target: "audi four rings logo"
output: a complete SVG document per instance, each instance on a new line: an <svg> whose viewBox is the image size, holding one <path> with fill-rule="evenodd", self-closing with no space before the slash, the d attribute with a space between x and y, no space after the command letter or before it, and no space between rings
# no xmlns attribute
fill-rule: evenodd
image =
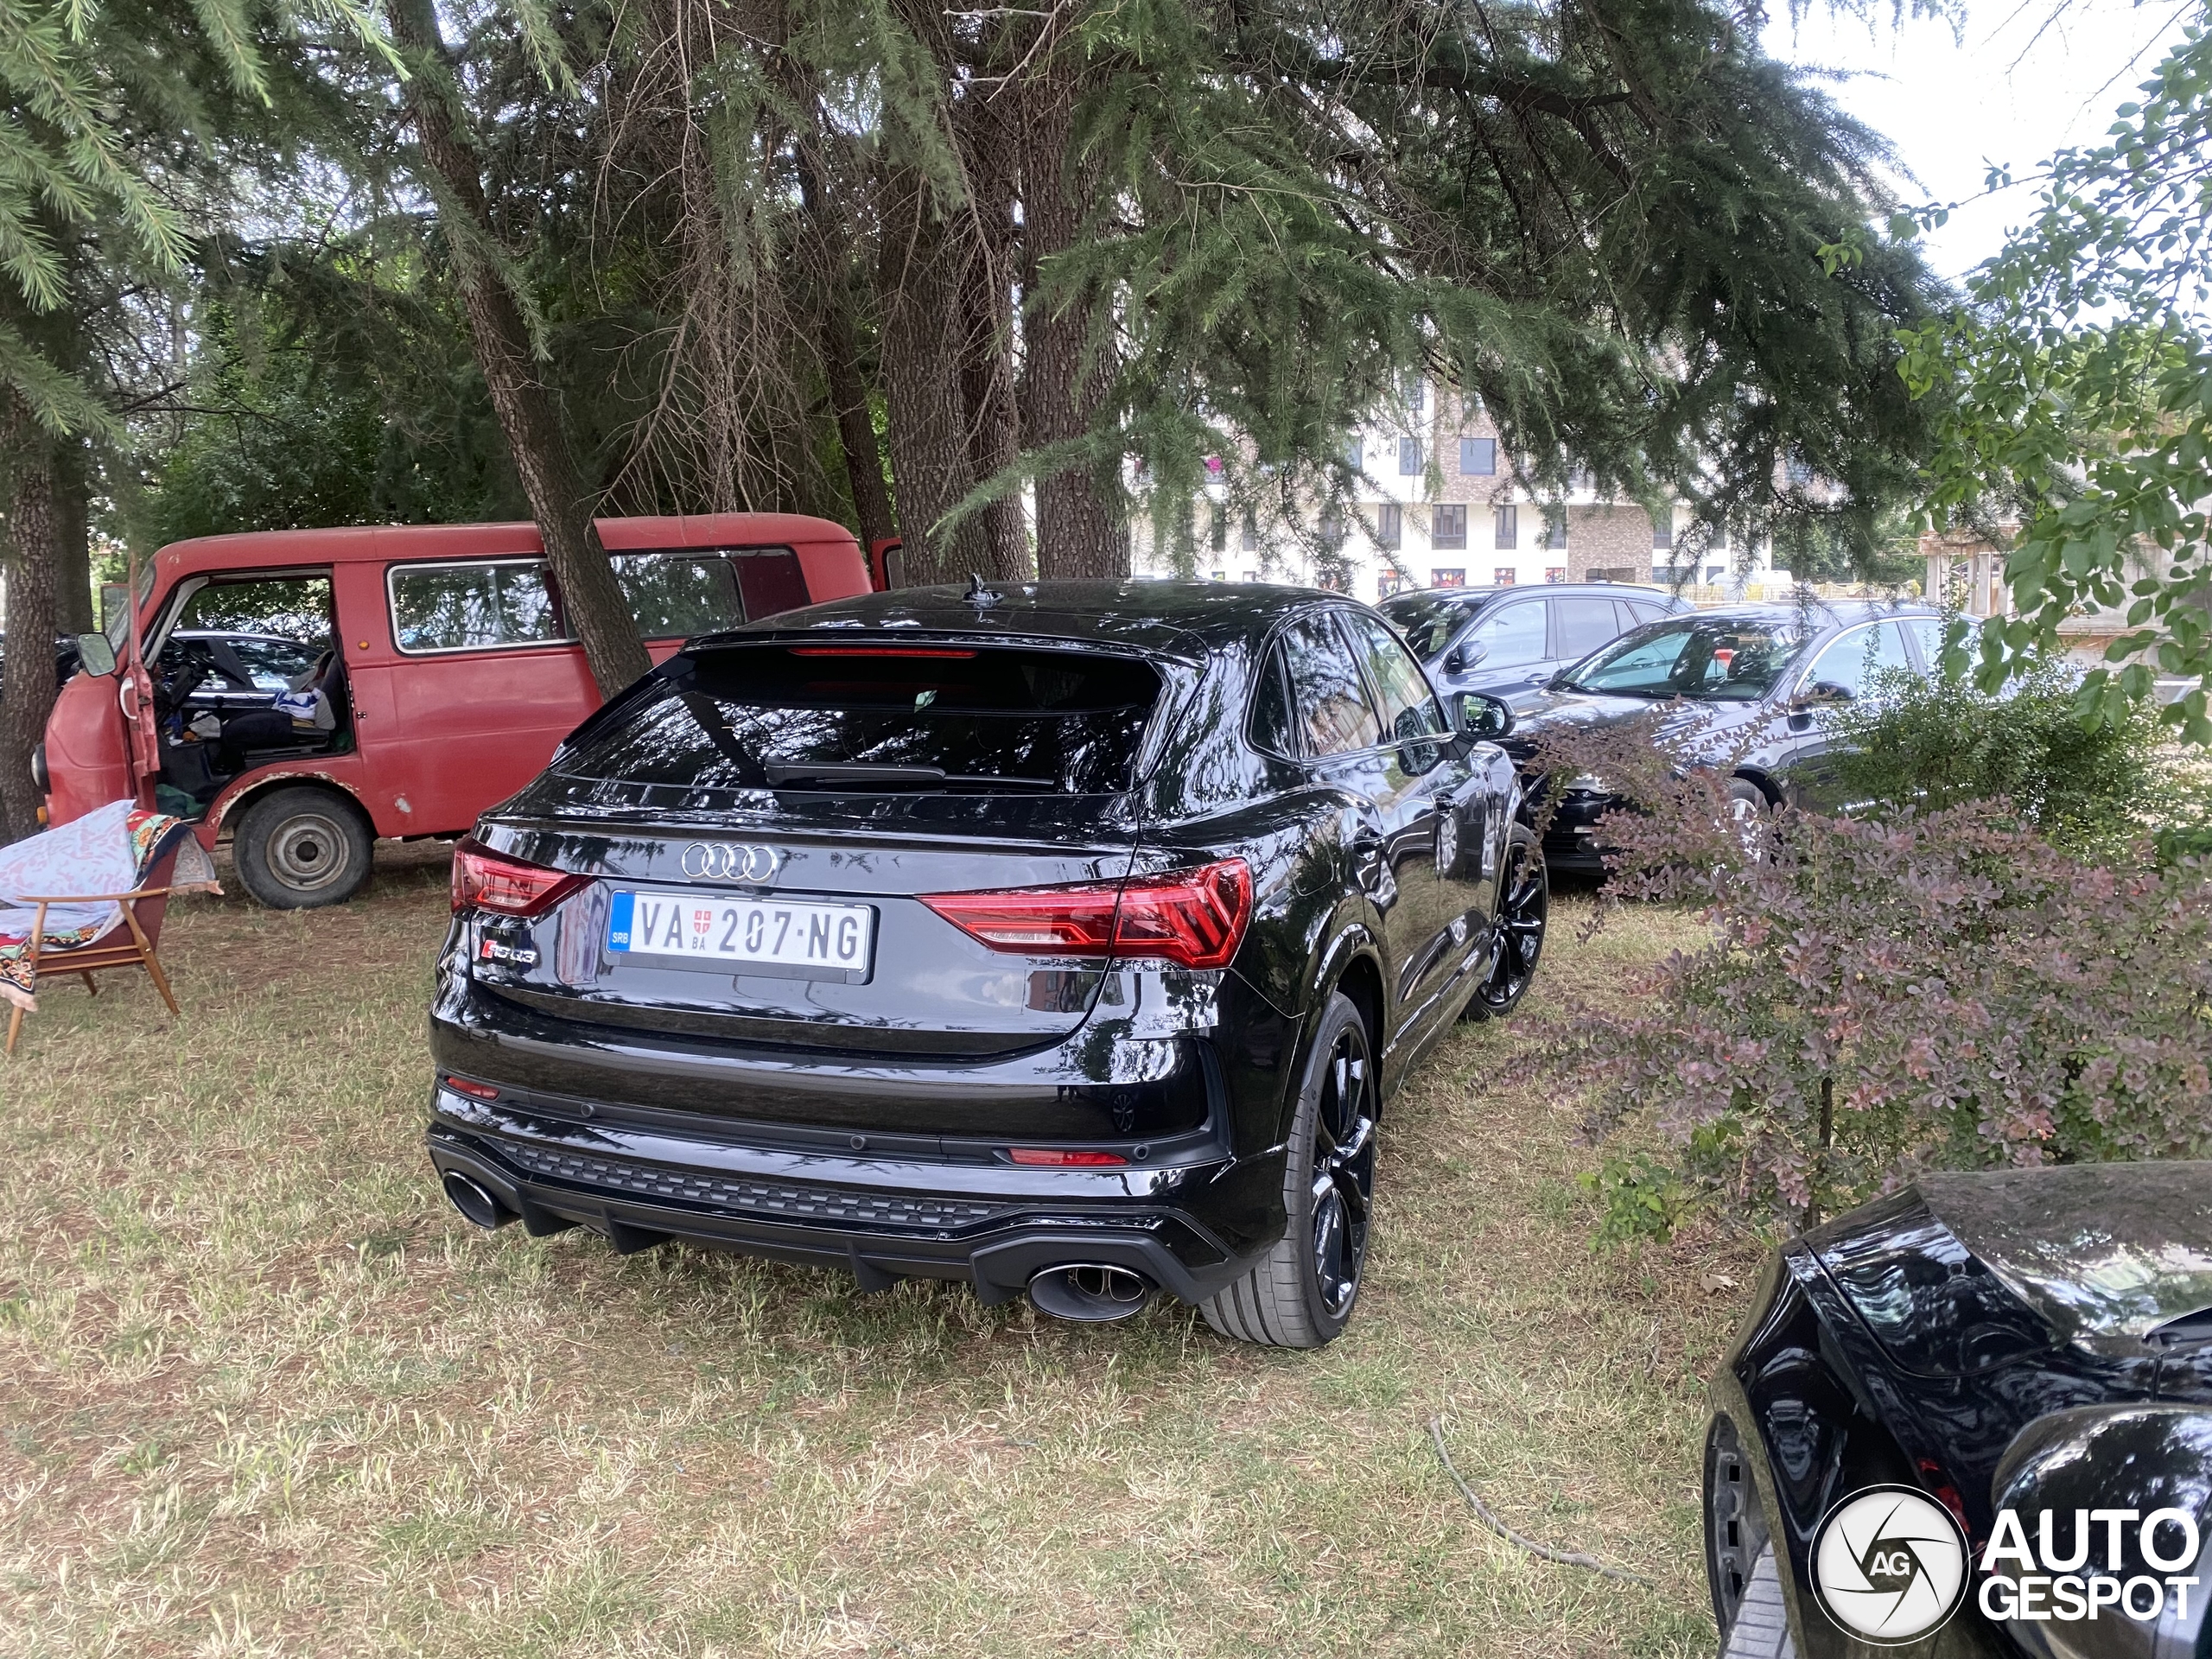
<svg viewBox="0 0 2212 1659"><path fill-rule="evenodd" d="M760 885L772 882L785 856L776 849L763 845L695 842L685 846L679 862L683 874L691 878L739 881Z"/></svg>

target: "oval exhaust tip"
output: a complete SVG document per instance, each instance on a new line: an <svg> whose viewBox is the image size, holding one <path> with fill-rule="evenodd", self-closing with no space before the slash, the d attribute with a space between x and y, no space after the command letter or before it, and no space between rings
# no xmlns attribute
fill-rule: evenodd
<svg viewBox="0 0 2212 1659"><path fill-rule="evenodd" d="M1110 1322L1132 1317L1146 1306L1155 1288L1145 1276L1126 1268L1103 1264L1072 1264L1044 1270L1033 1277L1027 1288L1032 1301L1039 1310L1058 1319L1078 1322Z"/></svg>
<svg viewBox="0 0 2212 1659"><path fill-rule="evenodd" d="M444 1172L441 1181L444 1192L457 1211L469 1222L487 1230L498 1229L516 1218L484 1185L457 1169Z"/></svg>

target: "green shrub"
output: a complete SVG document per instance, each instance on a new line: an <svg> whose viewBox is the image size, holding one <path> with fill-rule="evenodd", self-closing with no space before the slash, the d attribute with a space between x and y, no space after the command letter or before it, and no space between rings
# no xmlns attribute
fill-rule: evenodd
<svg viewBox="0 0 2212 1659"><path fill-rule="evenodd" d="M2140 704L2116 724L2084 728L2075 707L2079 671L2063 661L2044 659L1996 696L1981 692L1963 678L1885 676L1878 696L1824 712L1822 718L1840 752L1834 766L1847 797L1884 816L1908 808L1926 814L1975 801L2002 800L2059 846L2081 853L2110 854L2150 833L2188 830L2206 822L2209 806L2184 756L2159 727L2156 708Z"/></svg>

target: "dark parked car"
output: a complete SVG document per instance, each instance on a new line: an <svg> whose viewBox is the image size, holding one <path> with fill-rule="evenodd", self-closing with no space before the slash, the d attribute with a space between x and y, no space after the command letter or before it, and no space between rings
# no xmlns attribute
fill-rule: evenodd
<svg viewBox="0 0 2212 1659"><path fill-rule="evenodd" d="M1783 803L1828 810L1848 808L1833 765L1832 741L1820 711L1868 695L1886 671L1934 672L1942 652L1947 619L1929 606L1850 601L1831 605L1754 605L1690 613L1637 628L1552 678L1545 686L1510 697L1516 720L1509 747L1524 760L1546 728L1616 724L1647 715L1657 703L1680 705L1670 723L1700 751L1731 768L1731 796L1747 817ZM1545 855L1553 869L1599 870L1603 858L1592 838L1596 820L1616 803L1599 779L1567 779L1545 836Z"/></svg>
<svg viewBox="0 0 2212 1659"><path fill-rule="evenodd" d="M1021 1294L1065 1318L1116 1319L1165 1289L1235 1338L1300 1348L1328 1342L1351 1314L1369 1242L1379 1111L1423 1051L1459 1017L1503 1014L1524 995L1541 950L1548 893L1509 757L1478 735L1503 705L1471 698L1459 730L1394 632L1367 607L1302 589L1076 582L990 593L919 588L839 601L695 641L575 731L540 778L486 816L454 858L454 918L434 993L432 1160L456 1206L481 1225L592 1226L625 1251L677 1237L849 1270L871 1288L909 1274L966 1281L992 1302Z"/></svg>
<svg viewBox="0 0 2212 1659"><path fill-rule="evenodd" d="M1918 1655L2005 1656L2024 1659L2200 1659L2212 1649L2204 1610L2212 1573L2203 1547L2212 1526L2212 1163L2167 1162L1934 1175L1796 1239L1772 1263L1713 1388L1704 1481L1707 1569L1725 1659L1841 1659L1885 1647Z"/></svg>
<svg viewBox="0 0 2212 1659"><path fill-rule="evenodd" d="M1688 602L1658 588L1596 583L1424 589L1392 595L1378 607L1401 630L1441 693L1472 690L1506 696L1540 684L1631 627L1693 608Z"/></svg>

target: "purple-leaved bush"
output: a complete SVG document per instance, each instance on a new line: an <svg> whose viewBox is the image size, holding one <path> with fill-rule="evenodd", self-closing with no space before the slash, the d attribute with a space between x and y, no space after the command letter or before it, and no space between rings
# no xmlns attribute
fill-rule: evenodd
<svg viewBox="0 0 2212 1659"><path fill-rule="evenodd" d="M1664 713L1636 728L1546 737L1535 763L1556 778L1594 773L1635 804L1599 825L1614 871L1599 913L1630 899L1700 904L1713 927L1710 944L1660 963L1633 1012L1592 1010L1573 1046L1603 1081L1593 1133L1662 1143L1661 1156L1615 1160L1592 1184L1609 1200L1608 1236L1666 1231L1686 1204L1713 1203L1756 1222L1802 1224L1899 1184L1922 1169L2212 1155L2212 867L2198 860L2158 868L2148 852L2100 863L2061 851L1997 800L1875 822L1782 811L1749 828L1728 817L1725 775L1686 763L1681 738L1654 741Z"/></svg>

